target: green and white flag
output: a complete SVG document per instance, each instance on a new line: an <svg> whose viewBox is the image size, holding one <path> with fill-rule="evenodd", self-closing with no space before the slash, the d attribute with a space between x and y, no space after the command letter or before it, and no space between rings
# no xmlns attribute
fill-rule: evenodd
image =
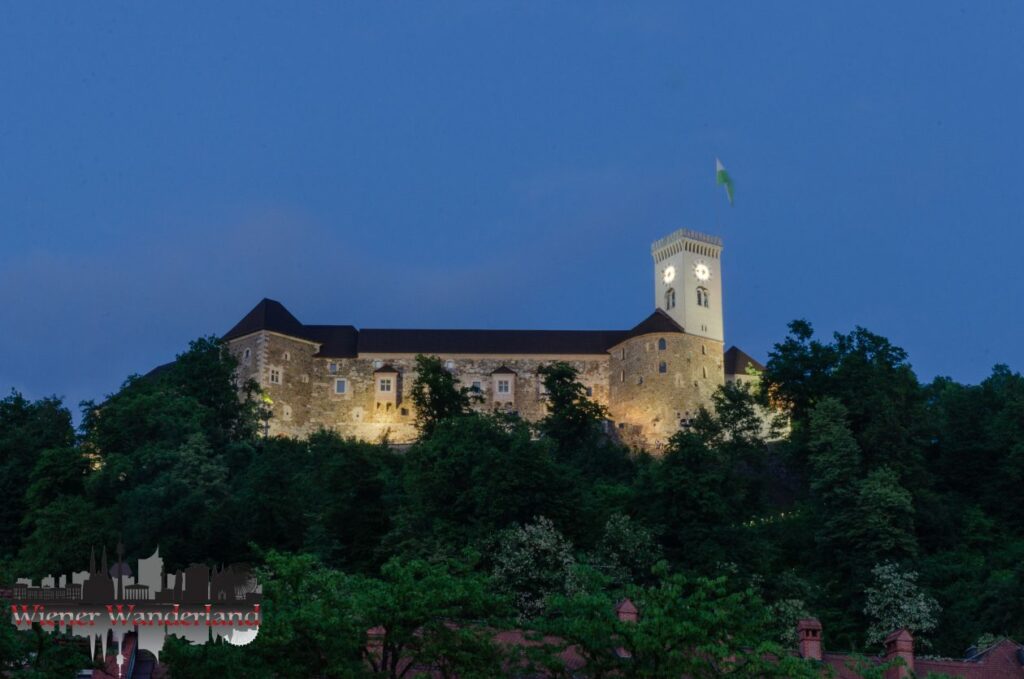
<svg viewBox="0 0 1024 679"><path fill-rule="evenodd" d="M725 187L730 205L732 205L734 200L734 187L732 179L719 159L716 158L716 179L717 183Z"/></svg>

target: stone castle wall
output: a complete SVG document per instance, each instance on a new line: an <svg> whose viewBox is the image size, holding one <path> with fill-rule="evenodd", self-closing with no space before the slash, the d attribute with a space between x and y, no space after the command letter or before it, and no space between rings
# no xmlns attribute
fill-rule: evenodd
<svg viewBox="0 0 1024 679"><path fill-rule="evenodd" d="M654 333L628 339L610 350L610 412L625 442L657 450L679 429L680 422L695 416L701 406L709 407L714 391L724 383L723 364L723 344L713 340L680 333Z"/></svg>
<svg viewBox="0 0 1024 679"><path fill-rule="evenodd" d="M414 354L385 354L360 356L356 358L323 358L314 356L318 349L316 344L269 332L260 332L230 341L229 347L239 360L239 377L255 379L273 402L270 435L306 436L320 429L333 430L342 435L370 441L386 440L392 443L408 443L415 439L415 410L410 400L411 388L416 378ZM525 355L502 357L486 355L441 355L463 386L471 387L478 382L482 401L474 407L482 411L502 410L516 413L531 422L542 418L547 413L541 379L537 372L542 365L556 361L567 362L579 371L579 378L596 402L609 406L609 362L607 356L545 356ZM376 369L387 365L397 370L395 390L387 395L377 392ZM512 393L507 397L497 392L498 378L511 380ZM345 380L345 393L337 393L335 380ZM499 368L511 369L515 375L493 374ZM277 382L270 381L274 370Z"/></svg>

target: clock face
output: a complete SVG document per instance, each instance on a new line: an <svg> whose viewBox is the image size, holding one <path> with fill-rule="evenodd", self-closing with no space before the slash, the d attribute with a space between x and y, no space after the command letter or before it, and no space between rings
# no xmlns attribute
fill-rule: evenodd
<svg viewBox="0 0 1024 679"><path fill-rule="evenodd" d="M711 274L710 270L707 264L703 262L698 262L694 268L694 274L697 279L701 281L706 281L710 278Z"/></svg>
<svg viewBox="0 0 1024 679"><path fill-rule="evenodd" d="M663 280L666 284L670 283L674 280L676 272L674 266L669 266L664 269L663 274Z"/></svg>

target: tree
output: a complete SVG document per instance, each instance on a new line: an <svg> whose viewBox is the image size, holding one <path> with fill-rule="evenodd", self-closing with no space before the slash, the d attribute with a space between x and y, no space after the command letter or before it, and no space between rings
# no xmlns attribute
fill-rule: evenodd
<svg viewBox="0 0 1024 679"><path fill-rule="evenodd" d="M862 460L860 450L846 424L847 410L836 398L824 398L810 411L807 444L807 457L810 468L810 487L819 517L815 538L824 552L823 561L833 561L850 552L853 533L859 530L860 518L858 514L859 484L862 474Z"/></svg>
<svg viewBox="0 0 1024 679"><path fill-rule="evenodd" d="M506 601L493 593L493 587L486 577L471 570L471 564L456 564L455 569L418 560L404 562L393 560L383 566L380 579L359 579L350 604L354 620L363 630L363 658L372 671L395 679L409 675L413 668L432 667L443 677L480 678L499 676L503 673L504 653L494 642L494 630L487 622L505 623L502 614L507 611Z"/></svg>
<svg viewBox="0 0 1024 679"><path fill-rule="evenodd" d="M30 481L30 476L40 456L48 449L67 448L74 444L74 435L70 413L55 396L31 402L14 390L9 395L0 401L0 494L4 499L0 506L0 556L12 556L17 552L22 540L20 526L27 509L25 497Z"/></svg>
<svg viewBox="0 0 1024 679"><path fill-rule="evenodd" d="M867 602L863 612L872 620L866 637L869 643L880 644L889 633L901 629L906 629L915 635L918 641L923 641L922 635L931 631L936 627L940 608L936 600L922 590L917 583L918 574L913 571L905 571L893 562L876 565L872 572L874 579L873 584L867 588Z"/></svg>
<svg viewBox="0 0 1024 679"><path fill-rule="evenodd" d="M709 568L721 561L736 558L743 550L742 509L746 502L746 487L731 460L718 450L707 447L695 433L679 432L671 438L663 457L643 469L638 480L638 516L658 533L667 556L674 562L693 568Z"/></svg>
<svg viewBox="0 0 1024 679"><path fill-rule="evenodd" d="M572 543L558 531L550 520L541 516L532 523L503 531L496 539L493 573L494 578L500 589L512 597L521 619L526 620L538 616L545 608L547 600L552 596L572 594L580 589L581 584L577 576Z"/></svg>
<svg viewBox="0 0 1024 679"><path fill-rule="evenodd" d="M621 585L637 582L645 582L650 579L652 567L661 559L661 549L648 529L619 512L611 516L605 525L603 533L594 555L594 565L614 583Z"/></svg>
<svg viewBox="0 0 1024 679"><path fill-rule="evenodd" d="M814 663L793 657L771 641L772 633L768 609L751 590L731 590L725 578L690 578L680 574L670 574L663 565L658 572L660 579L657 584L645 587L634 586L626 588L626 595L636 611L636 620L619 619L614 598L602 592L589 592L553 599L551 607L551 616L545 629L563 640L548 650L557 652L573 645L587 664L574 675L594 678L613 677L676 678L683 676L699 679L724 676L755 678L818 678L821 668ZM557 670L563 663L550 655L545 665Z"/></svg>
<svg viewBox="0 0 1024 679"><path fill-rule="evenodd" d="M441 421L470 413L471 395L469 388L460 386L452 372L446 369L439 357L420 355L415 358L417 375L411 390L411 398L416 414L416 423L422 437L429 437Z"/></svg>
<svg viewBox="0 0 1024 679"><path fill-rule="evenodd" d="M577 493L565 468L554 461L549 445L532 440L528 426L518 420L510 422L490 416L474 415L441 421L430 437L420 440L405 454L402 477L405 494L396 527L387 542L396 550L407 554L430 555L445 551L454 545L474 545L491 536L496 531L541 514L569 522L575 511Z"/></svg>

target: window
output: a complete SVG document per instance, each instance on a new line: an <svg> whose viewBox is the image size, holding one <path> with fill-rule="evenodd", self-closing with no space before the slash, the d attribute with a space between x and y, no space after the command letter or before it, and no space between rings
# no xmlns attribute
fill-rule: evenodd
<svg viewBox="0 0 1024 679"><path fill-rule="evenodd" d="M585 392L587 397L592 397L593 395L593 388L589 386L585 388Z"/></svg>
<svg viewBox="0 0 1024 679"><path fill-rule="evenodd" d="M658 351L662 351L666 350L667 346L667 341L663 338L659 338L658 343Z"/></svg>
<svg viewBox="0 0 1024 679"><path fill-rule="evenodd" d="M709 307L709 297L708 290L703 287L697 287L697 306Z"/></svg>
<svg viewBox="0 0 1024 679"><path fill-rule="evenodd" d="M286 351L282 354L284 362L285 361L290 361L290 352Z"/></svg>
<svg viewBox="0 0 1024 679"><path fill-rule="evenodd" d="M379 378L379 391L384 392L392 392L392 378Z"/></svg>
<svg viewBox="0 0 1024 679"><path fill-rule="evenodd" d="M706 345L703 345L702 343L702 355L706 355Z"/></svg>
<svg viewBox="0 0 1024 679"><path fill-rule="evenodd" d="M625 349L623 346L620 351L620 359L623 360L625 359Z"/></svg>
<svg viewBox="0 0 1024 679"><path fill-rule="evenodd" d="M402 416L408 416L409 414L409 409L404 407L400 409L400 412Z"/></svg>
<svg viewBox="0 0 1024 679"><path fill-rule="evenodd" d="M451 371L455 370L455 362L451 360L447 360L444 364L446 370Z"/></svg>
<svg viewBox="0 0 1024 679"><path fill-rule="evenodd" d="M665 361L661 361L658 368L659 373L663 374L667 373L667 364Z"/></svg>
<svg viewBox="0 0 1024 679"><path fill-rule="evenodd" d="M338 364L333 362L328 364L328 368L329 374L333 374L331 375L337 374L338 370Z"/></svg>
<svg viewBox="0 0 1024 679"><path fill-rule="evenodd" d="M347 391L347 380L339 378L335 380L334 390L336 394L345 394Z"/></svg>
<svg viewBox="0 0 1024 679"><path fill-rule="evenodd" d="M510 380L506 379L499 379L497 382L497 392L502 394L506 394L510 393Z"/></svg>
<svg viewBox="0 0 1024 679"><path fill-rule="evenodd" d="M707 370L706 366L704 367L702 367L702 372L703 378L707 378L708 376Z"/></svg>
<svg viewBox="0 0 1024 679"><path fill-rule="evenodd" d="M250 364L251 356L251 349L246 348L243 353L243 362L246 366Z"/></svg>
<svg viewBox="0 0 1024 679"><path fill-rule="evenodd" d="M621 372L620 370L620 382L624 382L625 374L623 369Z"/></svg>
<svg viewBox="0 0 1024 679"><path fill-rule="evenodd" d="M376 370L377 369L381 368L383 365L383 361L378 359L373 361L373 366Z"/></svg>
<svg viewBox="0 0 1024 679"><path fill-rule="evenodd" d="M270 371L269 379L271 384L281 384L281 371L273 367Z"/></svg>
<svg viewBox="0 0 1024 679"><path fill-rule="evenodd" d="M674 288L669 288L665 293L665 309L669 310L674 308L676 304L676 296Z"/></svg>
<svg viewBox="0 0 1024 679"><path fill-rule="evenodd" d="M641 375L637 377L636 385L643 385L644 381L643 376Z"/></svg>
<svg viewBox="0 0 1024 679"><path fill-rule="evenodd" d="M469 390L473 393L480 393L482 390L482 385L480 381L473 381Z"/></svg>

